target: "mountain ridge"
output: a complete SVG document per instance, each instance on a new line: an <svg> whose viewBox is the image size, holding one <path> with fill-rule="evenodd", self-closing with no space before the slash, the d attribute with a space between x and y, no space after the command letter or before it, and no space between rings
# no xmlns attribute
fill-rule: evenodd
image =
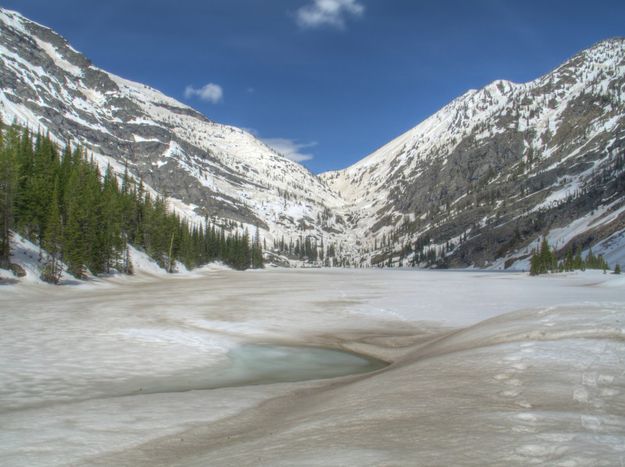
<svg viewBox="0 0 625 467"><path fill-rule="evenodd" d="M0 114L51 132L60 141L71 141L87 147L102 164L112 163L117 170L126 166L156 192L167 196L172 207L197 223L208 217L217 222L234 221L249 229L258 226L273 252L291 260L312 259L301 255L305 238L313 242L315 252L336 249L337 264L438 266L527 267L527 258L538 237L548 236L559 249L620 244L623 195L620 171L608 169L623 154L625 126L625 38L612 38L598 42L537 79L522 84L498 79L479 90L469 90L411 129L345 169L315 175L302 166L287 159L242 129L217 123L192 108L149 87L100 70L55 32L11 11L0 9L0 79ZM585 237L555 234L568 215L575 222L601 209L614 209L620 213L607 224L593 214L581 231L589 234ZM572 196L576 201L563 212L562 202ZM296 255L285 243L300 246ZM605 246L606 255L612 255L614 247ZM611 204L601 200L610 195Z"/></svg>
<svg viewBox="0 0 625 467"><path fill-rule="evenodd" d="M318 237L330 237L345 231L341 224L326 214L326 231L316 225L315 219L341 202L340 198L306 168L286 158L244 130L212 121L196 110L149 87L114 75L98 68L71 47L66 40L51 30L32 22L18 13L1 9L2 40L0 46L2 89L0 107L5 120L17 119L34 129L44 128L61 142L70 141L83 145L104 164L111 162L119 168L125 165L155 191L168 196L183 214L200 223L205 216L236 221L253 228L258 225L270 241L283 236L295 238L302 229Z"/></svg>
<svg viewBox="0 0 625 467"><path fill-rule="evenodd" d="M397 237L397 231L402 229L412 231L395 239L401 249L404 243L418 243L419 237L427 236L434 229L432 225L419 228L408 225L423 216L429 217L444 204L443 215L466 195L482 196L484 191L473 186L491 170L499 173L523 162L536 165L520 175L529 180L566 164L566 159L584 151L584 147L594 140L606 151L609 142L605 139L613 134L620 145L623 137L623 77L625 73L625 42L621 37L600 42L574 56L551 72L527 83L515 83L497 80L478 91L468 91L416 126L347 169L321 174L322 178L348 201L363 221L355 223L361 237L375 238L368 248L373 249L389 235ZM467 233L455 227L456 235L447 235L435 245L439 250L449 242L455 243ZM398 264L402 255L397 251L383 253L382 259L394 258L390 264ZM484 213L476 213L473 218L460 220L466 226L485 219ZM559 155L554 167L540 166L554 154ZM600 107L597 103L611 98L615 102ZM453 173L447 165L450 161L460 168ZM475 264L466 260L451 263L457 265ZM575 126L585 125L587 134ZM540 229L540 234L549 234L548 230ZM492 151L491 158L481 153ZM485 262L492 262L498 258L490 257ZM577 174L571 174L578 184ZM575 101L586 98L586 103Z"/></svg>

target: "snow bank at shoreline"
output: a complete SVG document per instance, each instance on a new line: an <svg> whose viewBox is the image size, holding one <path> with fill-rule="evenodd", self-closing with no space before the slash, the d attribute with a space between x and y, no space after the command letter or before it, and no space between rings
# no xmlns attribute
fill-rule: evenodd
<svg viewBox="0 0 625 467"><path fill-rule="evenodd" d="M47 284L40 278L42 265L40 249L33 243L18 234L14 233L12 239L12 247L11 262L23 268L26 274L23 278L18 278L9 270L0 269L0 285L4 280L6 285L22 283L37 284ZM133 268L133 276L153 276L164 277L171 275L143 251L130 245L128 249L130 258ZM88 286L97 283L102 284L106 279L115 278L121 280L130 277L124 274L114 272L108 275L100 276L88 275L87 280L79 280L67 272L67 267L62 265L63 271L59 285ZM190 271L181 263L176 264L176 275L187 277L193 277L206 271L232 270L228 266L218 261Z"/></svg>

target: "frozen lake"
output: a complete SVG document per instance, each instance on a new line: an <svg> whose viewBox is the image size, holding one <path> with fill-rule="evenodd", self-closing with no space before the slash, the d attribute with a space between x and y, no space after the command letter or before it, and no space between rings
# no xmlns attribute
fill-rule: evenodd
<svg viewBox="0 0 625 467"><path fill-rule="evenodd" d="M466 272L317 270L245 272L209 270L184 276L116 278L78 287L55 287L39 284L0 286L0 464L5 465L206 465L208 460L217 465L362 465L432 463L458 464L469 457L475 463L582 465L592 463L618 466L625 453L625 286L622 278L593 272L537 278L521 274ZM393 362L383 369L380 360Z"/></svg>

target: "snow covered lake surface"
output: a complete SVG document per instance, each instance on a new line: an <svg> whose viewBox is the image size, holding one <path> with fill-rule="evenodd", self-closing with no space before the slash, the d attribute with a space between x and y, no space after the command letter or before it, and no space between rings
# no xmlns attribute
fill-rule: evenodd
<svg viewBox="0 0 625 467"><path fill-rule="evenodd" d="M0 465L482 465L486 464L617 465L625 464L625 277L592 272L533 278L526 275L466 271L276 270L243 273L223 270L209 270L170 277L142 275L132 278L113 278L77 286L55 287L31 282L0 286ZM349 351L392 363L383 367L351 353L336 352L331 349Z"/></svg>

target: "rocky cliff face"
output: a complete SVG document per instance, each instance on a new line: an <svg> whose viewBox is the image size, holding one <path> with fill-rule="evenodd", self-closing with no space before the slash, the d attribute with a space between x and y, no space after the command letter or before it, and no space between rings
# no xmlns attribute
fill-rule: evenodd
<svg viewBox="0 0 625 467"><path fill-rule="evenodd" d="M56 33L11 11L0 10L0 115L5 119L49 132L59 141L83 144L101 164L112 164L119 172L126 166L155 191L168 197L172 207L199 223L206 215L218 222L230 219L250 228L259 226L270 247L275 239L314 239L313 244L337 245L337 253L352 264L524 267L537 239L545 234L562 251L575 245L585 248L592 245L613 261L625 258L625 185L625 40L611 39L582 52L552 72L526 85L499 80L479 91L469 91L408 132L351 167L317 177L298 164L289 161L243 130L215 123L189 107L150 88L100 70Z"/></svg>
<svg viewBox="0 0 625 467"><path fill-rule="evenodd" d="M439 264L454 266L512 264L528 254L539 236L546 235L561 250L575 244L583 248L615 235L620 238L625 224L625 183L622 162L625 151L625 39L615 39L603 42L579 54L549 74L524 85L499 80L481 90L468 92L419 125L348 169L322 174L322 178L345 197L359 236L368 239L363 256L375 263L413 262L409 246L417 244L426 253L435 248Z"/></svg>
<svg viewBox="0 0 625 467"><path fill-rule="evenodd" d="M110 163L120 171L126 164L132 173L160 194L168 196L173 207L199 222L205 215L220 221L228 219L242 223L253 229L257 224L263 231L265 238L296 238L303 234L331 240L346 233L346 227L334 218L331 210L343 202L325 183L300 165L285 158L243 130L213 122L195 110L146 86L126 80L97 68L56 33L11 11L0 10L0 114L6 122L16 122L37 130L49 131L59 142L69 141L83 145L103 164ZM316 222L323 215L325 222Z"/></svg>

